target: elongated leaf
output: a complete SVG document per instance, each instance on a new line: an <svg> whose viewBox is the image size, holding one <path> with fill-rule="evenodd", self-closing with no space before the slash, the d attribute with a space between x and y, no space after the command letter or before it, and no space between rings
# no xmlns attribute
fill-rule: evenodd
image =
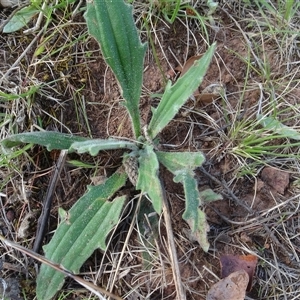
<svg viewBox="0 0 300 300"><path fill-rule="evenodd" d="M279 121L272 117L265 117L259 116L259 121L262 126L269 130L271 130L276 133L283 136L284 137L296 140L300 140L300 132L299 132L294 129L283 124Z"/></svg>
<svg viewBox="0 0 300 300"><path fill-rule="evenodd" d="M87 2L87 9L85 16L89 32L100 44L102 52L107 63L110 66L117 78L123 91L123 96L125 100L125 104L132 119L134 132L136 137L140 136L140 119L138 106L141 92L143 69L143 62L146 49L146 45L141 43L135 25L132 14L132 6L125 4L123 0L106 0L98 1L96 0Z"/></svg>
<svg viewBox="0 0 300 300"><path fill-rule="evenodd" d="M174 182L180 182L183 184L186 203L185 206L185 210L183 214L183 218L189 225L191 229L189 234L195 239L197 240L204 251L208 251L209 247L206 234L207 233L208 225L204 214L199 207L203 204L199 190L198 191L197 181L194 177L194 169L202 165L205 160L204 155L200 152L188 153L190 152L164 152L158 151L157 154L158 159L168 170L174 174ZM212 194L207 193L202 195L207 197L212 196Z"/></svg>
<svg viewBox="0 0 300 300"><path fill-rule="evenodd" d="M65 149L69 149L72 143L79 141L84 141L89 140L85 138L63 133L48 131L43 131L39 132L32 132L16 134L9 137L5 139L1 142L4 147L10 148L19 145L23 143L31 143L46 146L49 151L56 149L62 150Z"/></svg>
<svg viewBox="0 0 300 300"><path fill-rule="evenodd" d="M22 28L26 26L29 22L39 11L33 6L27 6L23 8L16 12L6 25L5 25L3 29L3 33L11 33L17 31Z"/></svg>
<svg viewBox="0 0 300 300"><path fill-rule="evenodd" d="M176 175L177 172L180 172L185 169L188 170L193 170L198 167L199 167L204 163L205 159L205 157L202 152L167 152L157 151L156 154L158 158L159 161L171 172Z"/></svg>
<svg viewBox="0 0 300 300"><path fill-rule="evenodd" d="M183 171L178 174L174 179L175 182L180 182L183 184L186 202L185 210L182 216L184 220L188 223L191 229L191 233L198 242L204 251L207 252L209 248L209 244L207 238L207 232L209 229L204 212L199 208L202 203L197 185L197 181L194 177L194 172L190 171Z"/></svg>
<svg viewBox="0 0 300 300"><path fill-rule="evenodd" d="M146 192L150 198L152 202L154 208L157 213L160 214L162 209L163 197L163 192L158 172L159 172L159 164L155 153L152 146L146 144L145 148L139 151L140 156L138 160L139 162L139 171L137 184L136 188L141 190L142 192Z"/></svg>
<svg viewBox="0 0 300 300"><path fill-rule="evenodd" d="M124 185L127 177L124 173L115 173L101 185L97 186L89 186L86 194L79 199L69 212L64 212L64 218L58 227L50 243L44 247L46 259L47 258L61 265L66 269L74 273L78 273L81 266L97 247L106 250L106 245L105 241L112 228L116 225L123 207L125 197L118 197L113 202L107 201L117 191ZM45 265L42 265L37 280L37 296L39 300L46 300L51 299L62 286L64 281L64 275Z"/></svg>
<svg viewBox="0 0 300 300"><path fill-rule="evenodd" d="M153 140L161 131L174 117L182 106L192 94L201 83L206 72L208 68L212 58L215 50L216 44L214 43L207 51L200 60L195 61L192 67L180 78L177 81L172 87L171 81L168 82L164 93L162 98L157 108L154 110L153 115L148 128L148 134Z"/></svg>
<svg viewBox="0 0 300 300"><path fill-rule="evenodd" d="M123 148L127 149L136 150L137 146L133 143L128 141L113 139L107 139L109 140L101 139L92 139L94 140L81 141L73 143L70 148L71 151L76 151L79 153L84 153L88 152L93 156L97 155L99 151L103 150L116 149L123 149Z"/></svg>
<svg viewBox="0 0 300 300"><path fill-rule="evenodd" d="M183 217L185 220L191 220L192 226L191 228L194 233L198 228L198 208L201 203L200 196L197 186L197 182L194 177L194 173L191 171L183 171L176 176L175 175L174 181L176 182L180 182L183 184L184 188L185 195L186 201L186 208L184 212Z"/></svg>

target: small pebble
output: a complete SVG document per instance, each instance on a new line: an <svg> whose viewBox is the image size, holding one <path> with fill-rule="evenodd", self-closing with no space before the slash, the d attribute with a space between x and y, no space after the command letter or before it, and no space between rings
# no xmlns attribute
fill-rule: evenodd
<svg viewBox="0 0 300 300"><path fill-rule="evenodd" d="M11 208L7 210L6 215L7 219L9 222L13 222L15 218L15 211Z"/></svg>

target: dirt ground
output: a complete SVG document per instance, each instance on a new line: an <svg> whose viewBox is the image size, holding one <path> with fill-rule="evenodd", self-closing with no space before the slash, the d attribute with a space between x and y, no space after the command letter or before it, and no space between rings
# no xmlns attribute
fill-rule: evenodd
<svg viewBox="0 0 300 300"><path fill-rule="evenodd" d="M299 227L299 211L293 199L297 194L297 174L294 170L273 160L269 167L262 164L254 166L251 174L241 171L239 158L233 151L240 141L234 138L237 122L251 118L257 109L262 93L257 82L261 82L261 75L247 67L243 59L249 55L254 59L245 39L246 21L236 18L236 24L229 14L229 7L218 10L218 27L208 26L209 43L217 42L216 54L198 92L213 84L223 85L226 95L208 103L190 99L176 117L160 135L160 139L166 150L187 151L202 151L207 157L203 167L195 170L200 191L208 187L223 195L223 199L204 206L210 228L208 236L211 247L208 253L204 253L200 246L189 238L186 232L188 226L181 218L184 207L182 186L173 182L171 173L164 169L160 169L169 201L173 229L183 283L189 300L206 300L207 291L220 277L220 256L224 254L255 254L259 258L252 289L247 295L248 299L296 299L296 287L300 277L298 256L300 252ZM76 52L70 53L70 47L61 47L79 38L86 29L82 15L77 15L71 30L65 28L60 35L55 33L44 45L50 60L33 55L37 47L46 36L37 39L17 68L10 72L6 83L2 83L3 90L25 92L32 84L43 84L35 96L1 104L1 113L19 105L15 119L23 118L21 122L15 123L16 131L22 132L37 128L34 124L42 124L44 129L71 132L78 135L105 138L114 136L132 138L132 131L127 112L121 103L122 99L119 87L112 72L105 64L97 43L86 35L83 41L79 40L72 45ZM132 217L131 212L120 225L107 253L95 252L82 268L82 275L91 280L97 279L98 285L107 286L120 258L122 259L113 292L127 299L177 299L167 249L163 217L160 221L160 230L152 253L156 257L149 271L143 270L141 256L142 248L138 238L139 230L135 227L124 253L120 255ZM163 93L165 83L165 77L175 81L178 75L176 68L190 57L204 53L207 48L200 26L193 20L176 21L172 25L160 20L151 34L163 73L156 62L150 45L145 59L143 88L140 108L144 124L151 117L151 107L157 106L159 99L150 95ZM26 247L32 247L36 225L56 155L36 146L28 152L32 160L23 162L23 174L3 184L2 190L8 197L2 204L7 218L12 214L9 224L1 226L2 232L15 237L16 242L24 242L16 234L30 211L35 214L31 217L32 226L24 236ZM97 165L97 169L76 168L67 164L56 191L46 243L57 224L57 212L58 206L68 210L95 176L109 176L121 165L120 151L107 151L95 157L73 154L67 158ZM1 35L0 68L1 74L5 74L34 37L16 34ZM2 270L3 276L18 278L22 289L34 289L35 272L32 261L25 261L18 272L16 260L1 250L6 268ZM283 73L280 54L273 40L269 38L264 45L261 54L267 56L274 79ZM266 287L277 283L276 271L284 273L285 287L290 284L290 297ZM291 105L299 104L300 89L296 87L284 96ZM287 227L295 228L294 236L289 242L284 238ZM134 190L129 181L124 190L134 199ZM65 299L83 299L80 292ZM65 288L78 288L71 281L67 281ZM143 41L147 40L146 34L142 29L141 34ZM20 187L29 187L26 196ZM7 174L4 169L1 173L2 181ZM249 158L242 162L253 163ZM285 89L279 86L278 91Z"/></svg>

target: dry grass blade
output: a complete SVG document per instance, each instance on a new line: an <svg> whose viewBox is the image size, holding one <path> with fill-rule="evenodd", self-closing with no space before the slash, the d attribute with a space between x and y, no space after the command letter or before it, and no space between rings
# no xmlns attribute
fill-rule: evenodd
<svg viewBox="0 0 300 300"><path fill-rule="evenodd" d="M168 244L168 249L171 260L172 269L174 282L175 282L175 286L177 295L177 299L185 300L186 298L186 294L184 290L181 278L181 274L180 272L177 254L172 227L171 216L168 202L166 198L166 193L164 193L163 196L163 213L165 221L167 234Z"/></svg>
<svg viewBox="0 0 300 300"><path fill-rule="evenodd" d="M96 286L86 281L65 269L62 266L48 260L44 257L18 244L11 241L7 240L4 236L0 235L0 240L5 244L10 247L19 251L35 259L40 262L45 264L66 275L73 279L81 285L83 286L96 295L102 300L104 299L102 295L103 294L116 300L122 300L122 298L111 293L102 288Z"/></svg>

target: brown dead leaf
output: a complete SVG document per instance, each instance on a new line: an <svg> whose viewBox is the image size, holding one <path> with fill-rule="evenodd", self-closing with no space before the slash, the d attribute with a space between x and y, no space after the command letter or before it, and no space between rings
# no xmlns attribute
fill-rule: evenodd
<svg viewBox="0 0 300 300"><path fill-rule="evenodd" d="M251 255L223 255L220 257L221 269L221 277L224 278L228 276L230 274L236 271L243 270L248 273L249 281L247 288L247 292L251 290L253 277L254 275L257 262L257 257L253 255L249 254Z"/></svg>
<svg viewBox="0 0 300 300"><path fill-rule="evenodd" d="M206 300L244 300L246 293L246 289L249 281L249 277L247 273L243 270L239 270L232 273L212 286L208 292Z"/></svg>
<svg viewBox="0 0 300 300"><path fill-rule="evenodd" d="M200 101L204 103L211 103L222 95L225 91L225 89L223 85L218 83L215 83L211 84L205 88L204 89L197 97L197 101Z"/></svg>
<svg viewBox="0 0 300 300"><path fill-rule="evenodd" d="M180 76L181 77L187 72L194 63L194 62L202 57L202 55L196 55L191 57L185 62L185 63L183 67L179 67L181 66L175 68L175 70L179 71L181 73Z"/></svg>
<svg viewBox="0 0 300 300"><path fill-rule="evenodd" d="M224 89L225 90L223 85L218 83L213 83L206 87L202 92L203 93L199 93L198 88L193 94L198 103L199 100L203 103L208 104L212 103L215 99L219 98L222 93L224 93ZM196 56L191 56L185 63L183 67L179 66L175 68L175 70L181 73L180 76L181 77L191 68L195 61L200 59L203 55L194 55Z"/></svg>

